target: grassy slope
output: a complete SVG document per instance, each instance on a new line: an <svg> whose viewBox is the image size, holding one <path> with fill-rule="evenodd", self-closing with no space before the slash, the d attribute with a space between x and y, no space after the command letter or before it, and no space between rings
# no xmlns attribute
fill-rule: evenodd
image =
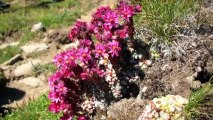
<svg viewBox="0 0 213 120"><path fill-rule="evenodd" d="M59 119L59 115L53 114L48 111L48 106L50 102L49 101L46 95L41 96L38 100L37 100L33 102L30 102L26 107L22 108L12 111L12 113L7 115L5 118L0 118L0 120L57 120Z"/></svg>
<svg viewBox="0 0 213 120"><path fill-rule="evenodd" d="M134 2L134 3L138 3L142 5L142 10L143 10L141 14L135 17L136 25L137 26L141 27L141 25L146 27L150 29L156 36L164 40L168 41L171 36L172 35L176 33L176 30L172 27L172 23L173 23L177 20L193 11L194 11L195 8L197 8L197 0L134 0L138 2Z"/></svg>
<svg viewBox="0 0 213 120"><path fill-rule="evenodd" d="M23 30L27 29L29 30L32 25L38 23L38 22L42 22L45 26L46 27L58 27L66 25L70 25L75 20L79 13L79 11L75 9L73 9L76 4L78 4L78 2L74 0L67 0L60 2L50 2L53 0L37 0L36 2L26 3L17 3L11 6L9 13L0 14L0 19L1 23L0 24L1 28L0 29L0 33L4 33L15 29L19 30Z"/></svg>
<svg viewBox="0 0 213 120"><path fill-rule="evenodd" d="M38 22L42 22L47 29L52 28L57 28L65 26L70 26L76 19L81 13L81 12L76 6L81 3L75 0L65 0L61 2L52 2L52 0L37 0L35 3L35 1L31 3L27 3L23 7L23 3L17 3L13 5L11 5L10 12L8 13L0 13L0 40L2 40L5 33L6 33L12 30L18 30L23 33L20 39L18 41L21 43L17 46L13 47L8 47L4 49L0 49L0 64L4 62L12 57L16 54L20 52L20 46L21 46L31 40L35 37L38 36L34 33L30 32L32 25L38 23Z"/></svg>

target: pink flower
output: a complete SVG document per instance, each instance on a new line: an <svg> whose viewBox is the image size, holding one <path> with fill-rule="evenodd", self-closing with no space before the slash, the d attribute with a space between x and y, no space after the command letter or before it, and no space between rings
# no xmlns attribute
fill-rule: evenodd
<svg viewBox="0 0 213 120"><path fill-rule="evenodd" d="M63 76L63 78L71 78L76 76L72 69L68 67L61 69L60 72ZM75 69L74 67L73 69Z"/></svg>
<svg viewBox="0 0 213 120"><path fill-rule="evenodd" d="M74 39L78 33L79 31L77 27L75 25L71 30L68 36L69 39L73 41L74 41Z"/></svg>
<svg viewBox="0 0 213 120"><path fill-rule="evenodd" d="M80 47L89 47L91 44L92 46L92 44L91 40L83 39L85 40L80 40Z"/></svg>
<svg viewBox="0 0 213 120"><path fill-rule="evenodd" d="M56 92L57 92L62 95L66 95L68 91L67 87L64 86L64 83L59 83L56 87Z"/></svg>
<svg viewBox="0 0 213 120"><path fill-rule="evenodd" d="M109 24L112 24L109 26L115 26L119 23L118 14L111 10L109 11L107 11L103 16L104 21Z"/></svg>
<svg viewBox="0 0 213 120"><path fill-rule="evenodd" d="M101 6L103 7L98 8L97 10L93 15L94 20L95 19L99 19L103 17L101 16L106 13L108 11L112 9L108 6L106 7Z"/></svg>
<svg viewBox="0 0 213 120"><path fill-rule="evenodd" d="M100 43L96 45L95 50L95 57L97 58L105 54L106 49L104 45Z"/></svg>
<svg viewBox="0 0 213 120"><path fill-rule="evenodd" d="M61 67L61 65L63 61L63 59L65 52L62 52L62 53L55 56L53 60L53 62L56 66L57 67Z"/></svg>
<svg viewBox="0 0 213 120"><path fill-rule="evenodd" d="M90 56L91 52L88 47L85 48L79 48L78 55L81 62L85 62L86 64L90 59L91 61L91 54Z"/></svg>
<svg viewBox="0 0 213 120"><path fill-rule="evenodd" d="M79 116L77 120L89 120L86 116L80 115L82 116Z"/></svg>
<svg viewBox="0 0 213 120"><path fill-rule="evenodd" d="M102 70L98 68L93 68L92 71L98 75L100 77L104 77L105 73L104 70Z"/></svg>
<svg viewBox="0 0 213 120"><path fill-rule="evenodd" d="M48 109L50 109L48 110L54 113L59 113L60 111L60 103L53 102L51 103L50 104Z"/></svg>
<svg viewBox="0 0 213 120"><path fill-rule="evenodd" d="M59 103L57 102L61 101L61 96L59 95L60 94L54 91L51 91L50 93L49 91L48 98L54 102Z"/></svg>
<svg viewBox="0 0 213 120"><path fill-rule="evenodd" d="M56 71L53 75L49 77L48 82L51 90L55 90L55 86L58 84L61 79L61 73L58 71Z"/></svg>
<svg viewBox="0 0 213 120"><path fill-rule="evenodd" d="M73 120L73 115L71 114L63 114L62 118L61 116L60 119L61 120Z"/></svg>
<svg viewBox="0 0 213 120"><path fill-rule="evenodd" d="M103 28L108 31L112 29L113 25L110 23L104 23Z"/></svg>
<svg viewBox="0 0 213 120"><path fill-rule="evenodd" d="M114 56L119 56L119 51L122 49L119 47L119 43L117 41L113 40L112 42L108 43L109 53L111 53L112 58Z"/></svg>
<svg viewBox="0 0 213 120"><path fill-rule="evenodd" d="M81 21L77 21L70 31L70 32L68 36L70 40L74 41L76 39L88 39L92 36L90 36L90 32L89 25L85 22Z"/></svg>
<svg viewBox="0 0 213 120"><path fill-rule="evenodd" d="M136 13L137 12L141 12L142 11L142 7L140 5L136 5L135 8Z"/></svg>
<svg viewBox="0 0 213 120"><path fill-rule="evenodd" d="M125 39L128 37L128 33L126 29L122 30L118 30L116 31L118 36L120 37L118 38Z"/></svg>
<svg viewBox="0 0 213 120"><path fill-rule="evenodd" d="M89 76L88 72L85 72L80 74L82 80L89 80L90 78L90 74Z"/></svg>
<svg viewBox="0 0 213 120"><path fill-rule="evenodd" d="M130 20L128 19L134 15L134 10L133 6L130 6L126 5L121 7L120 6L119 11L123 19Z"/></svg>
<svg viewBox="0 0 213 120"><path fill-rule="evenodd" d="M63 56L64 63L63 64L63 68L71 67L75 67L76 65L76 56L77 58L75 51L75 49L71 49L73 50L70 50L66 52L65 53Z"/></svg>

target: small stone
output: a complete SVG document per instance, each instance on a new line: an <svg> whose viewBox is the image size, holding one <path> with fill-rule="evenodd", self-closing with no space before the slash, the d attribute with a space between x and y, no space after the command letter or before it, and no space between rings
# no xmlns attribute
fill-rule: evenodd
<svg viewBox="0 0 213 120"><path fill-rule="evenodd" d="M203 71L202 70L202 68L201 67L197 67L196 71L199 72Z"/></svg>
<svg viewBox="0 0 213 120"><path fill-rule="evenodd" d="M152 65L152 61L150 60L145 60L145 64L149 67Z"/></svg>
<svg viewBox="0 0 213 120"><path fill-rule="evenodd" d="M31 28L31 32L37 32L43 30L44 28L43 24L40 22L38 23L33 25L32 30Z"/></svg>
<svg viewBox="0 0 213 120"><path fill-rule="evenodd" d="M191 86L190 84L191 88L196 89L200 88L201 86L201 82L197 80L196 81L192 81Z"/></svg>
<svg viewBox="0 0 213 120"><path fill-rule="evenodd" d="M43 43L36 43L34 44L29 44L22 47L21 46L21 50L25 53L23 54L27 54L27 55L31 53L36 52L47 50L49 47L49 46Z"/></svg>
<svg viewBox="0 0 213 120"><path fill-rule="evenodd" d="M187 82L190 84L196 79L192 76L190 76L186 78Z"/></svg>
<svg viewBox="0 0 213 120"><path fill-rule="evenodd" d="M135 77L136 80L139 80L140 78L137 74Z"/></svg>
<svg viewBox="0 0 213 120"><path fill-rule="evenodd" d="M27 77L29 78L25 78L21 80L19 80L20 83L30 86L34 88L39 87L42 83L40 80L40 79L32 77Z"/></svg>
<svg viewBox="0 0 213 120"><path fill-rule="evenodd" d="M106 120L106 116L102 115L100 119L101 120Z"/></svg>
<svg viewBox="0 0 213 120"><path fill-rule="evenodd" d="M148 87L144 86L141 91L141 92L145 93L147 89L147 88Z"/></svg>
<svg viewBox="0 0 213 120"><path fill-rule="evenodd" d="M33 69L33 67L41 63L42 63L42 61L38 59L34 60L33 60L27 63L21 65L17 67L14 71L14 75L15 77L19 77L24 75L28 75L32 73Z"/></svg>

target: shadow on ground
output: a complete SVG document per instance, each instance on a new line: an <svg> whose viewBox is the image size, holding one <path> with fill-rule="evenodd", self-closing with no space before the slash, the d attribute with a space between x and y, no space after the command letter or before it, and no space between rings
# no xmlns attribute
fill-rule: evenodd
<svg viewBox="0 0 213 120"><path fill-rule="evenodd" d="M15 88L11 88L7 87L2 89L1 88L0 95L0 114L4 115L9 109L4 107L3 106L12 102L19 100L25 96L25 92L17 89Z"/></svg>
<svg viewBox="0 0 213 120"><path fill-rule="evenodd" d="M20 99L24 97L25 93L25 92L22 91L15 88L11 88L8 87L4 88L4 89L0 91L0 106L7 104L11 102L13 102Z"/></svg>

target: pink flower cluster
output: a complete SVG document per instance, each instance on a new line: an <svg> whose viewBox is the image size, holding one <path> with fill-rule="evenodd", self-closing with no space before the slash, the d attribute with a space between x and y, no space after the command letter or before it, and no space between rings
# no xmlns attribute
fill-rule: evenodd
<svg viewBox="0 0 213 120"><path fill-rule="evenodd" d="M81 114L88 112L88 110L84 111L84 109L90 109L90 106L85 108L85 99L81 95L86 94L82 89L82 82L86 81L96 85L98 85L98 80L112 77L113 76L107 77L110 73L109 70L107 73L107 65L100 64L101 60L113 61L113 60L123 56L120 55L122 48L123 44L128 37L132 37L133 33L133 24L132 18L136 13L141 11L141 7L139 5L135 6L129 5L125 2L120 2L115 10L108 7L100 7L93 15L93 17L90 23L88 23L81 21L77 21L71 30L69 34L69 38L73 41L79 40L80 45L76 48L74 48L67 51L61 53L56 56L53 61L58 69L49 79L50 92L48 97L52 101L48 109L54 113L62 112L63 114L60 120L72 120L75 115L79 116L77 120L84 120L88 118ZM115 72L110 68L114 75L112 80L106 80L109 84L109 86L113 86L116 79ZM91 111L86 114L93 113ZM114 62L111 62L113 66ZM82 109L82 103L84 107Z"/></svg>

